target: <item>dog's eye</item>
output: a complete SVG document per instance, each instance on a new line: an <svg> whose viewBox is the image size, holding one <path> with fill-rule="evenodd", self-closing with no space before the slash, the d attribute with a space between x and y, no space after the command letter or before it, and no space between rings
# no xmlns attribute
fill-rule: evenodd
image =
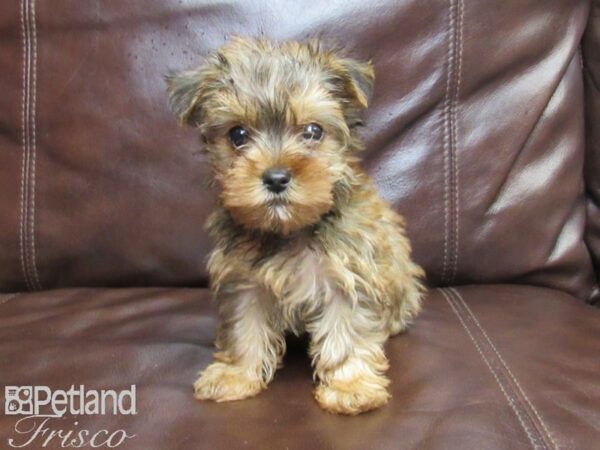
<svg viewBox="0 0 600 450"><path fill-rule="evenodd" d="M247 130L240 126L235 126L229 130L229 138L231 142L235 148L239 148L247 142L249 138L249 134Z"/></svg>
<svg viewBox="0 0 600 450"><path fill-rule="evenodd" d="M311 123L304 126L302 134L302 138L306 140L313 141L318 141L322 139L323 134L323 130L321 126L315 123Z"/></svg>

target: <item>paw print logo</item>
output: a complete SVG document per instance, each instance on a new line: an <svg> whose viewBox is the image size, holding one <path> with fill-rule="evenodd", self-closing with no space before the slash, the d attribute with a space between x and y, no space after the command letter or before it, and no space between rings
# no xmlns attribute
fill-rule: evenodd
<svg viewBox="0 0 600 450"><path fill-rule="evenodd" d="M18 415L20 414L25 415L33 413L33 405L32 386L5 386L5 415Z"/></svg>

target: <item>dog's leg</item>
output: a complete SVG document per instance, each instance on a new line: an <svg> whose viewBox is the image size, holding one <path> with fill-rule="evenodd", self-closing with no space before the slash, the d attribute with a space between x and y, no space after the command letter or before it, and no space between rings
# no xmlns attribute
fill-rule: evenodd
<svg viewBox="0 0 600 450"><path fill-rule="evenodd" d="M387 337L387 330L381 313L359 304L353 306L349 300L340 295L334 295L324 304L322 314L307 327L311 335L311 351L316 377L319 381L314 393L316 399L320 406L329 412L354 415L377 408L387 403L390 396L387 390L389 381L383 374L388 368L388 362L383 349L383 344Z"/></svg>
<svg viewBox="0 0 600 450"><path fill-rule="evenodd" d="M272 313L272 306L264 292L258 289L251 288L220 296L219 301L220 326L216 342L218 351L215 355L215 361L206 368L194 384L195 395L196 399L208 399L220 402L238 400L253 396L263 390L272 379L285 350L285 340L282 332L278 330Z"/></svg>
<svg viewBox="0 0 600 450"><path fill-rule="evenodd" d="M389 332L391 336L405 331L420 311L424 288L420 280L423 274L422 270L412 262L406 264L410 268L400 280L396 279L397 287L394 294L398 296L397 300L394 304L390 315Z"/></svg>

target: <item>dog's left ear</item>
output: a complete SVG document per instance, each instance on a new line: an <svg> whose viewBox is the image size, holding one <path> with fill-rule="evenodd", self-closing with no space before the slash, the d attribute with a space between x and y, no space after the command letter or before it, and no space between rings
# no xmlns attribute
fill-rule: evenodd
<svg viewBox="0 0 600 450"><path fill-rule="evenodd" d="M358 109L366 109L372 93L375 75L373 66L371 62L363 62L349 58L334 58L330 63L330 69L340 83L343 91L347 99L353 103Z"/></svg>
<svg viewBox="0 0 600 450"><path fill-rule="evenodd" d="M165 77L168 86L167 89L171 108L180 120L181 125L199 126L201 111L201 98L203 81L204 77L201 70L197 69L183 72L176 74L170 74Z"/></svg>

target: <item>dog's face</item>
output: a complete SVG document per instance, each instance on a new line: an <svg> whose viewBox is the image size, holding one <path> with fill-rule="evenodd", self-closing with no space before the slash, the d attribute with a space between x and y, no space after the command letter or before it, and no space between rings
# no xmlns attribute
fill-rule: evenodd
<svg viewBox="0 0 600 450"><path fill-rule="evenodd" d="M221 202L235 221L246 228L286 234L315 223L332 208L341 191L348 189L354 172L355 159L351 153L359 147L353 128L360 123L359 112L366 107L374 76L371 65L342 57L322 49L318 42L274 44L266 41L236 38L211 56L197 69L168 77L171 106L182 122L199 128L212 166L215 180L221 189Z"/></svg>

